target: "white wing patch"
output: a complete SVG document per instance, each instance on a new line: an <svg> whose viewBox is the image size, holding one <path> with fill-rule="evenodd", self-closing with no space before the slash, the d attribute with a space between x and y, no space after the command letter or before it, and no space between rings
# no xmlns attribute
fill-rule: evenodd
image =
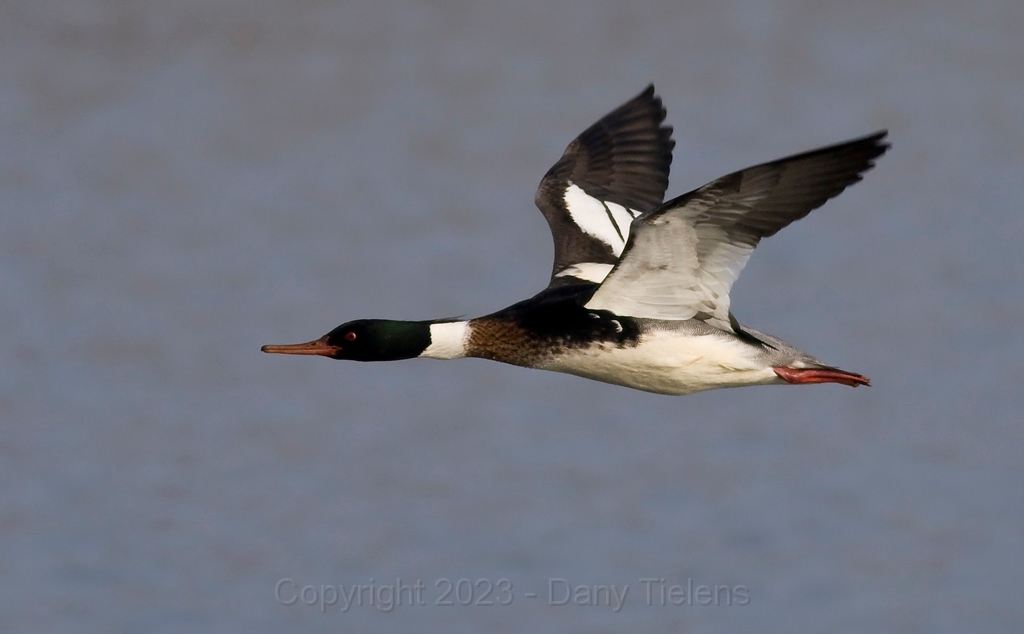
<svg viewBox="0 0 1024 634"><path fill-rule="evenodd" d="M615 256L620 256L629 234L630 223L640 213L618 204L600 200L589 195L580 187L569 181L564 196L566 208L572 221L585 233L609 245Z"/></svg>
<svg viewBox="0 0 1024 634"><path fill-rule="evenodd" d="M585 306L590 309L607 310L619 315L666 320L687 320L703 315L711 324L724 330L729 330L730 289L753 251L753 246L730 243L723 229L712 224L704 223L693 226L691 216L699 205L692 201L689 206L672 210L636 228L633 247Z"/></svg>
<svg viewBox="0 0 1024 634"><path fill-rule="evenodd" d="M571 276L583 280L598 283L602 282L615 265L608 264L584 262L569 266L558 272L554 277L562 277Z"/></svg>

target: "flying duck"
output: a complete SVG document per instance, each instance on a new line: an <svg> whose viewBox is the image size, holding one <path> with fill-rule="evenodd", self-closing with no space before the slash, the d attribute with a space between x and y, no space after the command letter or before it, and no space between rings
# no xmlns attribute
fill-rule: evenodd
<svg viewBox="0 0 1024 634"><path fill-rule="evenodd" d="M758 242L806 215L860 179L889 146L885 141L886 131L740 170L664 203L673 148L672 128L663 124L666 112L652 85L580 134L543 178L534 199L550 226L554 242L554 262L549 286L535 296L488 315L468 320L405 321L368 319L346 322L310 343L262 346L266 353L312 355L359 361L388 361L422 357L438 359L477 357L525 367L561 372L655 393L681 395L710 389L767 384L839 383L853 387L870 384L868 377L831 366L773 336L741 325L730 311L730 290Z"/></svg>

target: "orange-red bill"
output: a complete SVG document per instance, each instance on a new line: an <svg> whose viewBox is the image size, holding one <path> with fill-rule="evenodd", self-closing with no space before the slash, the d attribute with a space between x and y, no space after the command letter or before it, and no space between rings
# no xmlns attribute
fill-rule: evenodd
<svg viewBox="0 0 1024 634"><path fill-rule="evenodd" d="M338 346L332 345L326 343L327 336L320 338L320 339L304 343L280 345L265 345L260 348L264 353L281 354L304 355L312 355L332 357L339 353L342 349Z"/></svg>

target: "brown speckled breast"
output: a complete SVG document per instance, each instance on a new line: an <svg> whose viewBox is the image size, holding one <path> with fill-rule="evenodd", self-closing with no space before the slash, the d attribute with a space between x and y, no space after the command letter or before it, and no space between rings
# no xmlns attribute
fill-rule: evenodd
<svg viewBox="0 0 1024 634"><path fill-rule="evenodd" d="M468 356L493 360L510 364L528 367L552 352L551 348L522 327L511 320L491 317L483 317L471 321L467 352Z"/></svg>

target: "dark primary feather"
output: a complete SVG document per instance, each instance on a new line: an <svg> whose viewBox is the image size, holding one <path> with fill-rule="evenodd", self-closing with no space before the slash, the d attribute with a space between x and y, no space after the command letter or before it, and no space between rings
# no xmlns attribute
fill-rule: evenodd
<svg viewBox="0 0 1024 634"><path fill-rule="evenodd" d="M570 181L596 199L615 203L642 213L661 204L667 186L674 142L671 138L672 128L661 125L666 114L660 98L655 95L654 86L650 85L639 95L602 118L572 141L556 164L543 177L536 194L535 201L549 223L555 245L554 273L574 264L585 262L614 264L619 257L608 245L580 230L573 222L566 209L565 192Z"/></svg>
<svg viewBox="0 0 1024 634"><path fill-rule="evenodd" d="M708 222L727 229L732 237L754 245L762 238L773 235L792 222L804 217L853 184L861 180L864 172L874 166L874 160L891 146L882 142L888 131L881 131L863 138L795 155L745 169L718 179L694 191L670 201L650 215L654 216L676 208L688 209L693 202L702 201L707 205L696 205L692 216L694 223ZM696 206L705 208L696 212Z"/></svg>
<svg viewBox="0 0 1024 634"><path fill-rule="evenodd" d="M729 312L729 291L759 240L771 235L808 214L858 180L889 147L883 140L887 133L883 131L866 137L750 167L715 180L636 219L630 229L630 236L619 262L595 294L587 307L609 309L617 314L664 319L703 319L722 330L733 331Z"/></svg>

